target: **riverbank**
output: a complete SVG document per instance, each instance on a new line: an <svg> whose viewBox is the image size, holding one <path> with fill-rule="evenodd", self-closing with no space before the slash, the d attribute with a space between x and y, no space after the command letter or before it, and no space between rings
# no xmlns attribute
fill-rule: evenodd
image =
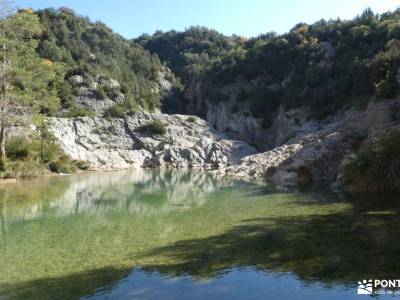
<svg viewBox="0 0 400 300"><path fill-rule="evenodd" d="M321 121L310 120L296 125L289 120L284 121L282 115L279 119L280 125L275 126L277 131L292 131L292 137L267 151L260 153L253 147L242 141L229 139L226 134L213 129L211 125L198 117L182 115L168 115L160 113L139 113L121 118L106 119L102 118L92 118L52 119L52 131L59 143L62 150L74 159L88 161L92 169L98 170L136 168L189 168L211 170L219 174L245 178L249 180L262 180L283 187L295 187L314 184L335 185L336 190L341 183L342 171L341 167L348 156L355 155L363 148L390 133L400 131L400 123L393 118L391 107L395 104L399 104L400 100L371 102L365 111L348 110L339 112ZM165 131L161 134L144 131L143 128L154 122L165 125ZM367 186L356 190L367 191ZM350 185L359 185L358 183L346 182ZM289 129L285 124L292 124ZM396 160L396 153L392 159Z"/></svg>
<svg viewBox="0 0 400 300"><path fill-rule="evenodd" d="M56 118L48 119L51 125L49 129L56 141L56 155L51 156L54 162L41 165L42 172L67 173L84 170L99 171L113 171L134 168L187 169L199 169L213 172L223 176L229 176L241 178L247 181L263 181L284 188L293 188L311 185L333 186L335 190L346 189L350 192L378 191L383 188L372 184L374 180L360 177L353 183L343 171L342 165L347 163L349 157L357 157L370 148L371 168L376 161L373 157L374 150L381 144L380 140L388 134L400 132L400 125L398 121L394 121L389 108L396 102L392 101L371 102L365 111L342 111L322 121L311 120L290 128L292 137L268 151L259 153L254 147L244 142L230 139L226 134L214 130L210 124L200 118L193 116L141 112L121 118L92 118L88 117L72 118ZM388 166L399 159L395 148L392 157L386 156ZM294 124L289 120L284 121L280 117L280 126L286 128L283 123ZM391 147L397 144L396 139L386 143ZM398 180L398 169L392 171L396 177L389 180ZM353 170L347 168L346 171L357 171L355 162ZM397 189L397 183L393 183L392 188ZM366 180L373 181L365 185Z"/></svg>

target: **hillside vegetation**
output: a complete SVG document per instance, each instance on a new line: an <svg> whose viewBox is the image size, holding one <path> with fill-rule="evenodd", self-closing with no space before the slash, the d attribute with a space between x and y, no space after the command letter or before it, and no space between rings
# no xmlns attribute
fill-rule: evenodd
<svg viewBox="0 0 400 300"><path fill-rule="evenodd" d="M157 54L187 84L195 81L201 85L201 97L213 102L225 101L231 96L224 92L223 86L234 84L240 80L251 83L251 87L242 90L236 97L236 101L247 103L253 116L269 119L271 114L282 104L287 108L303 106L310 108L313 118L322 118L344 107L353 107L362 108L373 98L392 98L399 93L400 39L400 10L378 15L368 9L361 15L350 21L334 20L327 21L321 20L312 25L298 24L286 34L278 35L272 32L249 39L234 36L228 37L203 27L193 27L183 32L170 31L165 33L157 31L153 36L144 35L135 40L153 53ZM183 99L184 103L192 100Z"/></svg>
<svg viewBox="0 0 400 300"><path fill-rule="evenodd" d="M75 98L81 96L80 87L84 86L94 89L96 99L100 101L107 97L113 98L113 94L122 93L123 97L119 104L127 112L139 109L152 110L161 106L162 93L157 90L158 81L162 67L161 63L156 54L151 54L139 45L132 43L115 33L111 29L101 22L92 22L87 18L79 16L69 9L62 8L57 10L53 9L47 9L37 12L43 29L38 50L40 56L54 62L63 63L66 69L65 79L67 79L61 87L59 91L62 107L79 115L86 113L76 106ZM100 77L112 80L116 80L119 84L107 85L97 84ZM68 79L77 75L84 80L75 82Z"/></svg>
<svg viewBox="0 0 400 300"><path fill-rule="evenodd" d="M35 175L35 170L69 173L77 169L88 169L88 165L81 161L74 161L65 155L50 132L46 117L68 117L95 116L108 119L124 117L138 112L161 110L168 113L193 113L203 117L214 110L216 118L226 122L230 117L238 128L250 119L250 130L243 136L233 136L256 146L257 140L246 141L245 137L252 135L257 139L266 132L272 132L279 112L287 113L290 109L299 108L306 113L294 123L320 120L346 109L363 110L372 101L384 101L390 108L391 122L395 132L399 115L399 104L389 99L398 98L400 90L400 9L379 15L368 9L352 20L321 20L311 25L302 23L296 25L287 33L281 35L271 32L249 39L235 35L226 36L214 30L198 26L182 31L158 31L152 35L143 35L133 40L129 40L115 33L103 23L91 21L67 8L36 10L25 9L9 15L0 21L5 29L1 34L1 41L6 50L0 56L7 63L0 65L3 96L0 101L0 177L27 177ZM385 145L398 144L398 134L371 145L363 145L342 163L343 178L347 181L357 175L361 184L375 181L383 169L393 164L390 177L377 184L376 189L398 189L398 148ZM168 134L168 124L149 120L135 134L163 136ZM276 138L263 150L282 145L297 134L288 131L278 143ZM22 138L5 134L10 129L26 128L34 123L36 128L23 132ZM195 125L197 119L188 116L187 123ZM238 133L228 126L218 130ZM215 110L226 101L228 109Z"/></svg>

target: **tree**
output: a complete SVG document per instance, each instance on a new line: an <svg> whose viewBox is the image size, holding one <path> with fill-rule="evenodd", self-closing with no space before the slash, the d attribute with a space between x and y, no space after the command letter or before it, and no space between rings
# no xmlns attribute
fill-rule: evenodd
<svg viewBox="0 0 400 300"><path fill-rule="evenodd" d="M21 10L14 14L9 0L0 0L0 43L1 47L0 62L0 169L4 169L6 154L5 148L6 138L6 131L11 126L19 124L25 120L29 112L33 112L45 107L54 110L57 105L58 99L55 92L56 86L56 79L53 70L53 63L50 61L45 61L37 56L36 49L38 42L37 38L41 35L41 26L38 18L31 9ZM49 81L50 80L54 81L52 86Z"/></svg>

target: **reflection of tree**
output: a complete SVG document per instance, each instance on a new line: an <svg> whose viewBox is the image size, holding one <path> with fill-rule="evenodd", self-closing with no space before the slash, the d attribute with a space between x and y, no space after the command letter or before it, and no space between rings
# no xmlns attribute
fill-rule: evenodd
<svg viewBox="0 0 400 300"><path fill-rule="evenodd" d="M0 187L0 203L2 202L7 203L7 215L4 216L7 220L14 219L33 219L39 217L43 211L47 209L50 202L60 198L69 186L69 182L61 178L53 177L46 178L43 178L31 181L23 181L16 183L8 184Z"/></svg>
<svg viewBox="0 0 400 300"><path fill-rule="evenodd" d="M0 201L0 240L2 245L5 245L6 241L7 224L6 223L6 208L7 202L5 199L4 201Z"/></svg>
<svg viewBox="0 0 400 300"><path fill-rule="evenodd" d="M107 286L111 288L113 284L127 276L131 271L131 269L123 269L109 267L84 271L79 273L69 274L63 277L57 278L45 278L31 281L16 285L2 286L2 291L11 296L6 299L39 299L43 300L66 299L70 300L79 299L84 296L94 294L98 288Z"/></svg>
<svg viewBox="0 0 400 300"><path fill-rule="evenodd" d="M100 173L60 178L54 178L35 184L28 184L27 188L22 185L17 186L18 192L8 190L0 197L0 201L5 198L22 199L22 201L14 201L13 209L6 217L10 219L30 219L40 217L44 211L62 216L84 212L100 214L112 210L126 210L132 213L151 214L186 209L204 204L208 195L222 185L231 185L234 181L203 172L178 171L164 170L159 171L139 169L127 172ZM58 193L53 192L56 188Z"/></svg>
<svg viewBox="0 0 400 300"><path fill-rule="evenodd" d="M226 227L225 231L206 237L180 240L162 247L155 245L142 252L132 248L127 255L134 256L133 260L145 271L158 272L163 276L190 275L200 279L213 278L236 267L241 268L251 267L263 272L291 272L306 284L317 282L322 282L328 286L338 283L353 284L361 278L398 278L400 266L398 258L400 253L400 212L398 205L375 200L370 202L365 199L353 203L352 209L344 210L333 209L329 203L321 204L308 197L296 196L296 205L285 210L281 208L262 218L248 219L232 227ZM83 296L93 294L99 288L112 288L115 283L127 277L133 267L129 264L119 267L99 267L95 265L76 272L62 273L54 277L42 277L22 282L12 283L0 286L1 290L12 295L19 299L35 298L48 299L56 299L61 294L68 299L78 299ZM262 188L245 189L252 195L261 196L272 191ZM120 227L110 228L109 235L99 236L103 239L120 234L124 231ZM286 206L293 202L276 202L280 206ZM153 228L157 223L151 218L150 224ZM298 208L298 212L289 211ZM160 227L164 227L166 223L162 223Z"/></svg>
<svg viewBox="0 0 400 300"><path fill-rule="evenodd" d="M321 282L328 284L355 282L361 278L397 278L400 265L398 259L400 252L400 210L398 201L390 202L387 197L369 200L365 197L351 203L332 203L325 195L295 194L280 193L266 186L252 186L235 184L234 188L229 188L234 181L199 172L139 170L139 171L84 175L46 179L42 182L25 183L17 189L0 189L0 232L3 239L8 224L7 251L1 252L8 256L7 260L0 261L9 272L3 274L0 290L2 295L8 292L22 299L40 297L52 300L62 293L72 299L93 293L99 287L109 286L125 277L134 266L168 275L188 274L198 278L212 278L235 267L250 267L265 272L292 272L304 282ZM47 263L62 266L52 276L48 275ZM77 253L69 251L73 247Z"/></svg>

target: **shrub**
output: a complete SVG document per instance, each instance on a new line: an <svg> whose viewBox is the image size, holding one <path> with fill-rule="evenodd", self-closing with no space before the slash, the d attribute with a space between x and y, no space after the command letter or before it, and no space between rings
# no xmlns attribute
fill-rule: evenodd
<svg viewBox="0 0 400 300"><path fill-rule="evenodd" d="M397 93L397 87L394 79L390 80L391 79L385 79L376 84L377 95L385 98L394 98Z"/></svg>
<svg viewBox="0 0 400 300"><path fill-rule="evenodd" d="M99 85L97 89L93 91L93 93L96 98L96 99L100 100L104 100L107 96L106 92L105 92L103 87Z"/></svg>
<svg viewBox="0 0 400 300"><path fill-rule="evenodd" d="M139 126L139 131L143 133L149 134L160 135L165 135L167 132L166 125L160 121L159 120L155 120L151 122L140 127Z"/></svg>
<svg viewBox="0 0 400 300"><path fill-rule="evenodd" d="M312 172L309 167L303 166L301 166L297 168L298 182L299 186L306 186L310 185L313 181L313 176Z"/></svg>
<svg viewBox="0 0 400 300"><path fill-rule="evenodd" d="M231 110L231 113L234 114L238 112L239 110L239 106L237 105L233 105L230 110Z"/></svg>
<svg viewBox="0 0 400 300"><path fill-rule="evenodd" d="M103 90L104 90L106 96L111 99L115 99L114 100L120 95L119 88L110 87L108 86L104 86ZM103 99L106 97L102 98Z"/></svg>
<svg viewBox="0 0 400 300"><path fill-rule="evenodd" d="M73 162L76 167L81 170L89 170L90 168L90 164L86 161L78 160L74 160Z"/></svg>
<svg viewBox="0 0 400 300"><path fill-rule="evenodd" d="M241 89L238 94L236 100L239 102L245 102L247 101L249 97L249 93L244 89Z"/></svg>
<svg viewBox="0 0 400 300"><path fill-rule="evenodd" d="M26 179L40 176L46 172L46 168L42 165L36 161L7 161L6 166L6 170L0 173L0 178L6 179L13 178L22 179Z"/></svg>
<svg viewBox="0 0 400 300"><path fill-rule="evenodd" d="M196 117L192 116L189 117L185 120L190 123L196 123L196 119L197 121Z"/></svg>
<svg viewBox="0 0 400 300"><path fill-rule="evenodd" d="M72 118L81 117L94 117L96 114L97 113L93 110L87 109L74 105L66 114L66 117Z"/></svg>
<svg viewBox="0 0 400 300"><path fill-rule="evenodd" d="M271 127L273 125L273 121L271 115L267 115L262 119L261 126L263 129L267 129Z"/></svg>
<svg viewBox="0 0 400 300"><path fill-rule="evenodd" d="M0 173L6 171L6 164L4 158L0 158Z"/></svg>
<svg viewBox="0 0 400 300"><path fill-rule="evenodd" d="M16 160L23 159L27 158L29 154L29 150L30 144L28 140L24 138L20 137L21 138L13 138L7 141L6 146L6 152L8 159L12 160Z"/></svg>
<svg viewBox="0 0 400 300"><path fill-rule="evenodd" d="M6 145L7 157L2 170L0 170L0 178L27 178L36 177L48 171L59 173L74 173L77 169L86 170L90 168L90 165L86 162L82 161L72 160L69 156L65 155L61 149L56 143L52 142L50 138L41 142L36 135L29 138L31 139L22 137L12 138L7 141Z"/></svg>
<svg viewBox="0 0 400 300"><path fill-rule="evenodd" d="M71 160L68 156L64 155L58 159L58 160L50 162L49 165L49 169L51 172L58 173L70 174L75 173L76 169L75 165L71 162Z"/></svg>
<svg viewBox="0 0 400 300"><path fill-rule="evenodd" d="M362 147L356 152L346 158L342 164L341 168L342 172L342 182L347 185L353 185L358 188L366 188L379 191L387 191L400 189L400 131L392 131L373 144L369 144Z"/></svg>
<svg viewBox="0 0 400 300"><path fill-rule="evenodd" d="M398 116L400 111L400 105L399 105L396 103L392 103L389 107L389 118L391 122L394 122L398 120Z"/></svg>
<svg viewBox="0 0 400 300"><path fill-rule="evenodd" d="M123 102L115 104L107 109L105 111L103 115L107 118L123 118L126 114L131 113L137 112L139 109L139 105L135 100L133 97L127 97Z"/></svg>
<svg viewBox="0 0 400 300"><path fill-rule="evenodd" d="M104 112L104 116L106 117L113 118L122 118L126 115L127 111L127 108L123 105L119 104L115 104L109 108Z"/></svg>

